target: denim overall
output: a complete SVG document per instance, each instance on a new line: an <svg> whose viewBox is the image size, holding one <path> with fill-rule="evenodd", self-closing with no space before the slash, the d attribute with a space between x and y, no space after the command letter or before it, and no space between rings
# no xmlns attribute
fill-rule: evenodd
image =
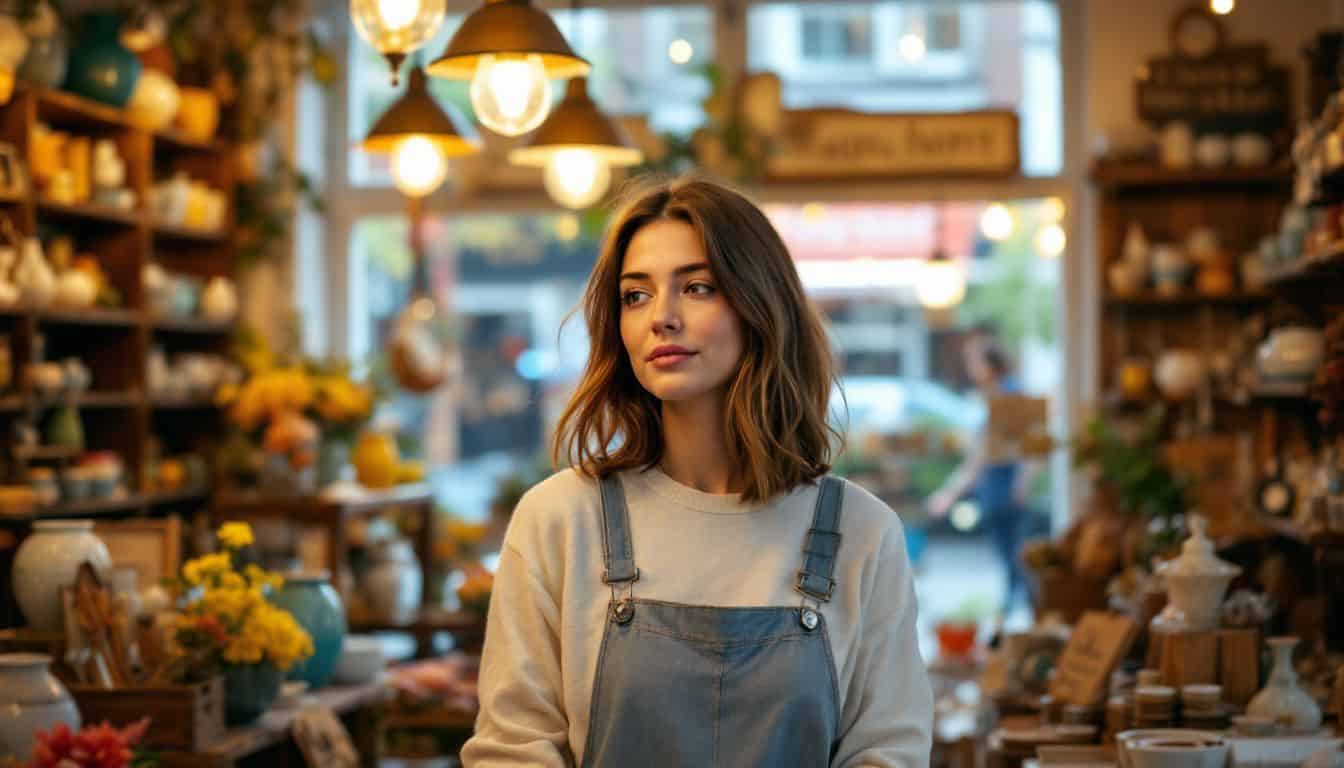
<svg viewBox="0 0 1344 768"><path fill-rule="evenodd" d="M812 524L803 545L803 565L793 584L803 598L800 607L708 607L635 599L632 590L640 574L634 562L625 495L614 474L600 481L606 582L613 592L596 672L583 766L636 766L640 768L772 766L828 766L839 741L839 690L825 620L819 609L832 595L844 482L832 477L822 477ZM693 564L688 564L686 576L693 579Z"/></svg>

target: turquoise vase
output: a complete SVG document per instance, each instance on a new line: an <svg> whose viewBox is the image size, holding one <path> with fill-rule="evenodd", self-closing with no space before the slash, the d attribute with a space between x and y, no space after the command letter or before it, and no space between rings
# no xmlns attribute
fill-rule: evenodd
<svg viewBox="0 0 1344 768"><path fill-rule="evenodd" d="M111 13L94 13L83 17L81 33L71 53L64 88L70 92L120 108L127 104L140 74L142 65L138 58L120 43L119 32L121 16Z"/></svg>
<svg viewBox="0 0 1344 768"><path fill-rule="evenodd" d="M270 708L278 696L284 673L270 661L253 664L226 664L224 670L226 691L225 696L226 723L231 726L247 725L255 721Z"/></svg>
<svg viewBox="0 0 1344 768"><path fill-rule="evenodd" d="M17 71L18 78L45 88L59 88L66 78L68 55L68 47L63 31L58 30L54 35L30 39L29 49Z"/></svg>
<svg viewBox="0 0 1344 768"><path fill-rule="evenodd" d="M330 680L341 654L347 629L345 614L339 595L329 582L329 575L325 572L285 574L283 587L270 601L291 614L299 624L311 637L315 653L305 661L295 663L289 673L288 679L307 681L311 689L321 688Z"/></svg>

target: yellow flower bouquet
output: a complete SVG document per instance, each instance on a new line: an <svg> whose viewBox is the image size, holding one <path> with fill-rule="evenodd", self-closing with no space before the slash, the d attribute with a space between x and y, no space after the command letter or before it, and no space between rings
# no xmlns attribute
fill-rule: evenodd
<svg viewBox="0 0 1344 768"><path fill-rule="evenodd" d="M282 672L313 654L313 640L289 613L268 601L268 592L277 591L282 584L281 577L252 564L238 569L238 552L252 543L252 531L246 523L225 523L216 534L224 550L190 560L182 568L182 583L190 597L177 620L174 639L182 653L173 676L183 682L206 677L227 666L269 663Z"/></svg>

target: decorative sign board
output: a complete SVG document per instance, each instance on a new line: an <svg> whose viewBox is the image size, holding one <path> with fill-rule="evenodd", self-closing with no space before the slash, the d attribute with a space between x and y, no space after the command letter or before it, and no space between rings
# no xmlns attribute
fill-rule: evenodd
<svg viewBox="0 0 1344 768"><path fill-rule="evenodd" d="M940 114L905 113L875 114L839 109L816 109L786 112L783 134L767 165L766 178L776 181L947 176L1011 176L1019 170L1019 134L1017 114L1004 110Z"/></svg>
<svg viewBox="0 0 1344 768"><path fill-rule="evenodd" d="M1094 706L1106 692L1110 676L1116 666L1128 651L1138 632L1138 625L1129 617L1101 612L1088 612L1082 616L1059 658L1049 692L1057 701L1080 706Z"/></svg>
<svg viewBox="0 0 1344 768"><path fill-rule="evenodd" d="M1001 394L991 398L988 403L988 418L986 434L986 452L988 460L994 463L1003 463L1030 457L1048 456L1053 446L1048 429L1048 399L1018 394Z"/></svg>
<svg viewBox="0 0 1344 768"><path fill-rule="evenodd" d="M1216 16L1197 6L1181 11L1173 21L1171 31L1172 54L1151 59L1141 71L1136 83L1136 105L1140 118L1157 126L1176 121L1188 123L1198 132L1224 132L1253 131L1270 133L1284 126L1290 112L1291 81L1288 68L1271 66L1265 44L1225 45L1223 26Z"/></svg>

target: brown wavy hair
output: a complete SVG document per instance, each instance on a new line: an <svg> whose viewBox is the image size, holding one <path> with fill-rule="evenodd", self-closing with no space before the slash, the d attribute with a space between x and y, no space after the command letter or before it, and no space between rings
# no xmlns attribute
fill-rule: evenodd
<svg viewBox="0 0 1344 768"><path fill-rule="evenodd" d="M552 455L557 465L567 462L580 473L595 478L630 468L646 469L656 465L664 453L660 402L637 381L620 334L619 277L627 248L637 232L651 222L666 218L686 222L699 234L717 286L741 320L745 343L740 368L728 388L725 426L734 463L744 471L743 501L760 501L814 480L829 471L832 452L842 438L826 419L835 370L830 345L819 314L806 297L788 248L762 211L743 195L717 183L690 176L673 180L645 181L630 188L611 223L588 283L582 305L591 344L585 371L556 428Z"/></svg>

